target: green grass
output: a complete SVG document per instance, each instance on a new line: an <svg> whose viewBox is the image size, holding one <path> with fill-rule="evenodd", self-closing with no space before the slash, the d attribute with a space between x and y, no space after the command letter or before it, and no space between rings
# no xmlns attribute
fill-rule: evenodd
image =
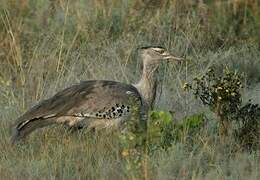
<svg viewBox="0 0 260 180"><path fill-rule="evenodd" d="M239 145L232 139L225 145L219 144L215 121L216 117L190 94L182 90L183 82L190 81L196 76L203 75L208 67L212 66L221 71L226 65L246 76L244 83L246 87L242 93L245 99L251 99L255 103L260 104L259 92L260 82L260 32L260 8L256 1L232 1L228 3L210 0L205 4L195 3L191 0L181 1L157 1L146 4L138 0L130 1L126 0L122 1L111 0L107 3L101 0L65 1L36 1L30 0L16 1L0 0L0 7L0 154L0 179L130 179L134 177L127 168L121 156L117 134L106 135L81 132L72 134L62 127L52 127L43 129L32 134L24 144L13 147L10 143L10 126L18 116L40 100L50 97L57 91L83 80L94 79L107 79L128 82L137 82L141 72L141 63L136 48L145 45L162 45L178 56L185 56L189 62L182 64L163 64L160 68L160 82L159 91L155 109L174 112L174 120L179 121L193 114L204 113L208 119L204 128L191 137L183 136L181 141L177 141L166 151L159 149L148 157L148 179L260 179L260 163L259 149L253 152L239 151ZM190 137L193 143L189 142Z"/></svg>

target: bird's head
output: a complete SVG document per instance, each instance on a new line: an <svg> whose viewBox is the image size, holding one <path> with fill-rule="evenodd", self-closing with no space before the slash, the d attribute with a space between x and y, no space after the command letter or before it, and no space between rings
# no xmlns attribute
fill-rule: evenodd
<svg viewBox="0 0 260 180"><path fill-rule="evenodd" d="M165 48L158 46L147 46L149 47L144 47L140 48L140 52L143 60L146 61L143 63L148 64L158 64L163 61L169 61L167 62L173 61L171 62L178 61L180 62L184 60L183 58L177 57L168 52Z"/></svg>

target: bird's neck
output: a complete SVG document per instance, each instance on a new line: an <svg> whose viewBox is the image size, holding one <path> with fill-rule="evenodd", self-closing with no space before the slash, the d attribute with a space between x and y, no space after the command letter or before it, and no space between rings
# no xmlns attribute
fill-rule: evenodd
<svg viewBox="0 0 260 180"><path fill-rule="evenodd" d="M153 108L154 103L156 95L157 79L158 65L145 65L144 63L143 69L142 76L140 80L135 86L143 97L149 108Z"/></svg>

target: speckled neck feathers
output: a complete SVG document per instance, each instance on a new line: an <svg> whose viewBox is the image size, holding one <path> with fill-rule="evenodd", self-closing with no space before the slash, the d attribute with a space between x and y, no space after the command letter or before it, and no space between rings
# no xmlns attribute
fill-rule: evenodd
<svg viewBox="0 0 260 180"><path fill-rule="evenodd" d="M144 60L143 69L143 71L142 76L140 80L137 84L133 85L138 89L139 92L143 97L145 101L150 109L153 108L156 95L157 82L158 66L160 65L156 64L146 64Z"/></svg>

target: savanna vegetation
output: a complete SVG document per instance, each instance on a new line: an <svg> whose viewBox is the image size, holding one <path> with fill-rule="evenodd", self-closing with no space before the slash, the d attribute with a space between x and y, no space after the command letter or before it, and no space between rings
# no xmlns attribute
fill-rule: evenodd
<svg viewBox="0 0 260 180"><path fill-rule="evenodd" d="M205 179L260 179L260 88L260 3L256 0L97 0L18 0L0 0L0 179ZM14 146L10 142L10 126L19 115L41 100L49 97L58 91L82 80L97 79L108 79L130 83L136 82L141 73L141 62L136 48L148 45L161 45L178 56L186 58L185 64L162 64L160 68L160 83L155 108L150 114L146 131L136 128L133 121L127 125L130 130L126 133L114 132L109 134L100 132L95 134L82 131L72 133L64 127L54 126L34 132L25 142Z"/></svg>

